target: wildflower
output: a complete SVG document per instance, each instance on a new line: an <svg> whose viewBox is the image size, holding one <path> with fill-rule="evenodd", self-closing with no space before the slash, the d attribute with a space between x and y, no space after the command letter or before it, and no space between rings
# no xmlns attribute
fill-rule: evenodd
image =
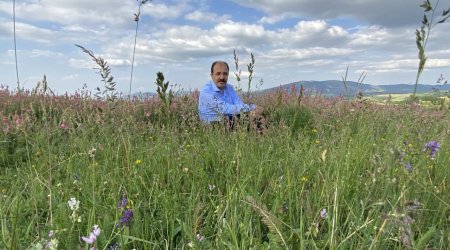
<svg viewBox="0 0 450 250"><path fill-rule="evenodd" d="M135 165L140 165L142 162L143 161L139 159L135 161Z"/></svg>
<svg viewBox="0 0 450 250"><path fill-rule="evenodd" d="M43 240L42 242L37 244L32 247L32 249L38 249L53 250L57 250L58 248L59 243L58 239L55 238L55 232L52 230L50 230L48 234L48 239Z"/></svg>
<svg viewBox="0 0 450 250"><path fill-rule="evenodd" d="M209 184L208 187L210 191L212 191L217 187L213 184Z"/></svg>
<svg viewBox="0 0 450 250"><path fill-rule="evenodd" d="M199 234L196 235L196 239L198 242L202 242L204 240L204 236L203 236Z"/></svg>
<svg viewBox="0 0 450 250"><path fill-rule="evenodd" d="M120 248L120 247L119 243L115 242L117 243L114 243L108 246L107 249L110 250L116 250Z"/></svg>
<svg viewBox="0 0 450 250"><path fill-rule="evenodd" d="M328 218L328 214L326 208L323 208L320 212L320 217L324 219L327 219Z"/></svg>
<svg viewBox="0 0 450 250"><path fill-rule="evenodd" d="M308 180L309 179L305 176L302 176L301 179L302 182L307 182Z"/></svg>
<svg viewBox="0 0 450 250"><path fill-rule="evenodd" d="M433 140L425 144L423 148L422 149L423 154L429 150L429 156L433 159L435 156L440 147L440 145L437 141Z"/></svg>
<svg viewBox="0 0 450 250"><path fill-rule="evenodd" d="M79 208L80 204L80 201L79 201L72 197L72 198L69 199L68 204L69 208L72 212L72 213L69 217L72 221L73 222L81 222L81 217L78 213Z"/></svg>
<svg viewBox="0 0 450 250"><path fill-rule="evenodd" d="M69 205L70 210L75 211L79 209L80 201L76 200L77 199L73 197L71 198L70 198L68 202L68 207Z"/></svg>
<svg viewBox="0 0 450 250"><path fill-rule="evenodd" d="M413 171L412 170L412 166L408 161L405 165L405 169L409 172Z"/></svg>
<svg viewBox="0 0 450 250"><path fill-rule="evenodd" d="M70 127L65 123L61 123L59 126L59 128L63 130L66 130Z"/></svg>
<svg viewBox="0 0 450 250"><path fill-rule="evenodd" d="M101 231L98 225L94 225L93 228L92 232L90 233L88 237L82 236L81 239L82 240L86 243L88 244L92 244L96 241L98 236L99 236Z"/></svg>
<svg viewBox="0 0 450 250"><path fill-rule="evenodd" d="M130 205L128 205L129 200L128 199L126 196L127 195L123 195L121 200L119 201L118 206L119 209L123 210L123 212L122 216L119 220L119 221L116 225L116 227L123 226L121 227L127 226L127 228L130 224L133 218L133 210L132 210Z"/></svg>
<svg viewBox="0 0 450 250"><path fill-rule="evenodd" d="M127 197L124 195L122 199L118 202L118 206L116 206L120 209L125 209L127 205L128 201Z"/></svg>
<svg viewBox="0 0 450 250"><path fill-rule="evenodd" d="M126 226L127 227L129 226L133 218L133 213L132 209L128 209L124 211L122 217L120 218L119 223L116 224L116 227L122 226L122 227Z"/></svg>

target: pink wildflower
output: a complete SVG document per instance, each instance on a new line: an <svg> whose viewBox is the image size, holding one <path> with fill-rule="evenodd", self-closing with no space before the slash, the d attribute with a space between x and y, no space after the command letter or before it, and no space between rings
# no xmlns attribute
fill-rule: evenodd
<svg viewBox="0 0 450 250"><path fill-rule="evenodd" d="M93 244L96 240L98 236L99 236L101 231L98 225L94 225L93 228L93 230L88 237L83 236L81 239L82 240L86 243L89 244Z"/></svg>
<svg viewBox="0 0 450 250"><path fill-rule="evenodd" d="M60 129L66 130L70 127L65 123L61 123L59 126Z"/></svg>

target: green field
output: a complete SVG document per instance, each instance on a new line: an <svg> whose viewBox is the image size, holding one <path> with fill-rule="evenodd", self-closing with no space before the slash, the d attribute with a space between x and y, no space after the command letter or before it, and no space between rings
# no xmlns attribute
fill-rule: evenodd
<svg viewBox="0 0 450 250"><path fill-rule="evenodd" d="M0 94L1 119L0 160L0 249L160 249L448 249L450 238L450 193L449 108L429 107L350 101L342 99L305 96L301 98L284 93L256 97L252 100L266 108L269 124L262 136L245 125L233 131L205 126L197 121L195 94L177 97L170 106L163 106L158 99L109 102L95 100L83 94L64 96L24 93L20 94L2 90ZM439 142L440 148L431 149L424 146L431 141ZM91 232L96 224L100 231Z"/></svg>
<svg viewBox="0 0 450 250"><path fill-rule="evenodd" d="M423 94L419 94L418 93L417 98L419 98L419 103L426 106L439 106L441 103L447 105L447 107L450 102L450 97L446 94L425 93ZM394 103L404 103L408 101L411 97L411 94L382 94L378 95L374 95L367 98L379 102L385 103L389 102Z"/></svg>

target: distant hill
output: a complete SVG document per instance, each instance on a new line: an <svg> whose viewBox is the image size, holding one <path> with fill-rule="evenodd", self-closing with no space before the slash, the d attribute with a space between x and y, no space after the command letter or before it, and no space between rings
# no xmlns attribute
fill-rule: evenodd
<svg viewBox="0 0 450 250"><path fill-rule="evenodd" d="M346 81L346 88L341 80L328 80L324 81L300 81L286 84L276 87L259 90L257 93L272 93L281 89L290 93L295 85L296 91L298 94L302 85L306 91L312 94L320 94L328 97L337 96L354 96L361 90L364 96L369 96L385 94L409 94L413 92L414 86L413 84L400 84L380 85L362 84L352 81ZM429 93L435 90L444 91L450 91L450 84L438 85L429 85L419 84L417 88L417 94ZM157 96L157 94L152 92L140 92L132 94L132 97L140 99L145 99ZM191 91L187 91L183 92L177 92L178 95L187 94L191 93ZM128 98L128 95L123 95L122 98Z"/></svg>
<svg viewBox="0 0 450 250"><path fill-rule="evenodd" d="M281 89L288 92L292 91L294 85L298 94L302 85L307 92L312 92L312 94L320 94L326 96L355 96L358 92L362 91L363 95L367 96L383 94L405 94L412 93L414 89L414 85L410 84L401 84L379 85L362 84L357 82L347 81L345 87L343 81L335 80L328 80L324 81L302 81L281 85L281 86L258 91L261 93L269 93L277 91ZM419 84L417 87L417 94L431 92L435 90L444 91L450 91L450 84L438 85L429 85Z"/></svg>

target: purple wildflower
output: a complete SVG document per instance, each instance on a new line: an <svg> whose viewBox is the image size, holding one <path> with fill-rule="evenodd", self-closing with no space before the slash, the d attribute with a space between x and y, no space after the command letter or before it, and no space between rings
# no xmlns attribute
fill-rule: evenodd
<svg viewBox="0 0 450 250"><path fill-rule="evenodd" d="M89 244L93 244L96 240L98 236L99 236L101 231L98 225L94 225L93 228L93 230L88 237L83 236L83 237L80 238L86 243Z"/></svg>
<svg viewBox="0 0 450 250"><path fill-rule="evenodd" d="M123 195L121 200L118 203L118 208L121 209L125 209L127 205L128 201L127 197L124 195Z"/></svg>
<svg viewBox="0 0 450 250"><path fill-rule="evenodd" d="M429 156L433 159L435 156L440 147L440 145L437 141L433 140L425 144L422 150L423 153L427 152L429 149Z"/></svg>
<svg viewBox="0 0 450 250"><path fill-rule="evenodd" d="M408 162L406 162L405 167L405 169L409 172L413 171L412 170L412 165Z"/></svg>
<svg viewBox="0 0 450 250"><path fill-rule="evenodd" d="M115 242L117 243L114 243L108 246L107 249L110 250L115 250L119 249L120 246L119 243Z"/></svg>
<svg viewBox="0 0 450 250"><path fill-rule="evenodd" d="M133 213L132 209L128 209L124 211L122 216L116 226L118 227L121 226L129 226L133 218Z"/></svg>

